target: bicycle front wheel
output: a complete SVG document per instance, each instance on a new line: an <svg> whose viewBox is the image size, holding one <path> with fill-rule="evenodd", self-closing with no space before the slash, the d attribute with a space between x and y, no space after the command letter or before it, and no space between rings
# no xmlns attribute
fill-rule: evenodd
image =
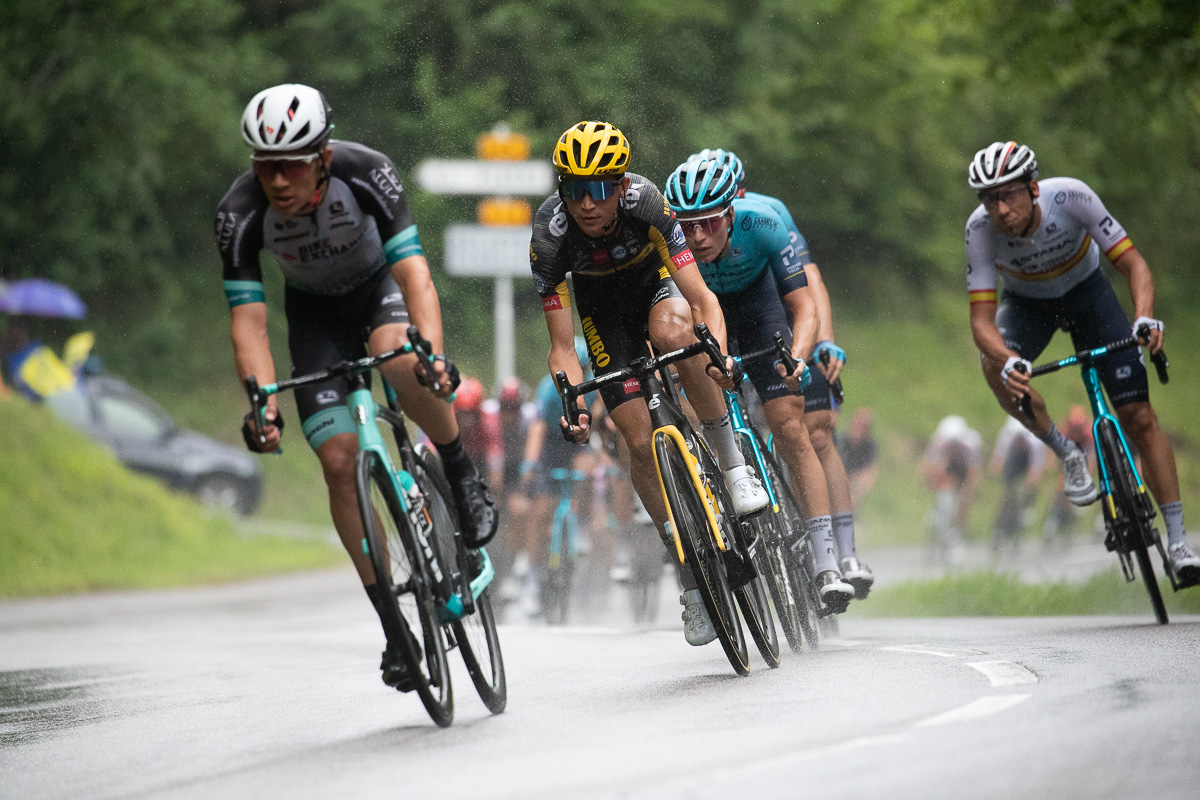
<svg viewBox="0 0 1200 800"><path fill-rule="evenodd" d="M655 453L666 496L684 553L685 562L695 578L702 599L726 656L737 674L746 675L749 671L749 659L746 642L719 549L709 525L702 498L698 494L685 459L674 439L661 434L655 437Z"/></svg>
<svg viewBox="0 0 1200 800"><path fill-rule="evenodd" d="M465 665L479 696L490 712L497 715L505 710L507 697L506 676L494 612L490 602L489 589L485 589L475 600L475 612L452 623L453 632ZM436 454L422 447L418 454L418 481L430 510L442 563L451 566L454 572L461 573L464 566L458 563L458 548L455 538L458 522L449 485ZM468 552L467 574L474 576L478 569L477 560L479 556Z"/></svg>
<svg viewBox="0 0 1200 800"><path fill-rule="evenodd" d="M1102 419L1099 426L1100 453L1107 467L1116 506L1116 517L1110 520L1110 524L1124 526L1128 546L1133 552L1147 590L1156 619L1159 624L1167 624L1169 620L1160 589L1148 552L1154 537L1149 515L1139 508L1141 493L1136 479L1127 459L1115 426L1108 419Z"/></svg>
<svg viewBox="0 0 1200 800"><path fill-rule="evenodd" d="M372 451L360 451L356 465L356 486L368 551L381 595L391 601L381 605L381 620L389 644L399 652L407 667L421 701L436 724L445 728L453 722L454 706L450 676L446 656L446 640L437 618L431 579L426 570L393 483L380 457Z"/></svg>

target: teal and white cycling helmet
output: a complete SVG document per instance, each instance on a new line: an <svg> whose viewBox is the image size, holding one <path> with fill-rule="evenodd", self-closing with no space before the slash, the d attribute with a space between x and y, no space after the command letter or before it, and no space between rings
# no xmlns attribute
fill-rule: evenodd
<svg viewBox="0 0 1200 800"><path fill-rule="evenodd" d="M692 155L687 158L687 162L709 160L714 160L726 166L733 172L734 180L740 190L745 184L745 170L742 162L733 151L719 148L706 148Z"/></svg>
<svg viewBox="0 0 1200 800"><path fill-rule="evenodd" d="M686 162L678 166L666 182L665 196L672 210L678 214L693 214L725 207L736 197L738 186L733 173L727 166L713 159L705 159Z"/></svg>
<svg viewBox="0 0 1200 800"><path fill-rule="evenodd" d="M1019 179L1032 180L1038 176L1037 164L1034 152L1028 147L1012 141L1006 142L995 142L977 152L969 165L968 172L968 182L970 187L978 192Z"/></svg>
<svg viewBox="0 0 1200 800"><path fill-rule="evenodd" d="M296 152L296 158L302 158L305 152L310 153L321 150L329 138L334 127L331 121L331 108L322 93L311 87L300 84L282 84L264 90L255 95L245 109L242 118L242 134L244 139L256 152L256 158L276 159Z"/></svg>

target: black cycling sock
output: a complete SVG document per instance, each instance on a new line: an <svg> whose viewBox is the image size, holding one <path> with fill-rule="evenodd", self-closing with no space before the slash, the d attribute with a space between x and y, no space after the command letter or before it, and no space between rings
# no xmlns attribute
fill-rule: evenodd
<svg viewBox="0 0 1200 800"><path fill-rule="evenodd" d="M364 586L365 591L374 608L382 620L382 598L377 584L372 584L368 586Z"/></svg>
<svg viewBox="0 0 1200 800"><path fill-rule="evenodd" d="M459 484L462 478L474 471L474 466L468 457L462 445L460 435L448 444L434 444L442 463L447 479L453 484Z"/></svg>

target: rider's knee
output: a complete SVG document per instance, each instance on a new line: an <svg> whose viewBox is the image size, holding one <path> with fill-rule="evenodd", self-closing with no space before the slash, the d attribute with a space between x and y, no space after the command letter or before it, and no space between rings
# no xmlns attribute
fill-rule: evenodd
<svg viewBox="0 0 1200 800"><path fill-rule="evenodd" d="M1159 424L1157 416L1150 404L1146 403L1135 403L1122 407L1118 412L1119 419L1127 434L1135 439L1139 439L1157 428Z"/></svg>
<svg viewBox="0 0 1200 800"><path fill-rule="evenodd" d="M355 479L355 466L357 449L352 439L345 443L338 441L339 437L334 437L319 448L318 454L326 484L330 486L352 484Z"/></svg>
<svg viewBox="0 0 1200 800"><path fill-rule="evenodd" d="M833 445L833 439L831 430L827 426L819 425L808 429L808 439L814 451L821 455L827 452Z"/></svg>
<svg viewBox="0 0 1200 800"><path fill-rule="evenodd" d="M784 421L772 431L782 446L795 453L801 453L813 446L809 431L801 420L792 418Z"/></svg>
<svg viewBox="0 0 1200 800"><path fill-rule="evenodd" d="M659 317L653 321L650 331L651 340L659 350L672 350L684 347L695 341L690 314L685 314L678 311L668 309Z"/></svg>

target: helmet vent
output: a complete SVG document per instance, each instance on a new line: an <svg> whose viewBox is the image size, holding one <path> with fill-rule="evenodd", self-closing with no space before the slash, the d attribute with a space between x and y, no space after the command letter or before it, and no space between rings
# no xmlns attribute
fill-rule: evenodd
<svg viewBox="0 0 1200 800"><path fill-rule="evenodd" d="M310 129L310 123L306 122L302 128L297 132L294 138L299 140L303 140L307 134Z"/></svg>

